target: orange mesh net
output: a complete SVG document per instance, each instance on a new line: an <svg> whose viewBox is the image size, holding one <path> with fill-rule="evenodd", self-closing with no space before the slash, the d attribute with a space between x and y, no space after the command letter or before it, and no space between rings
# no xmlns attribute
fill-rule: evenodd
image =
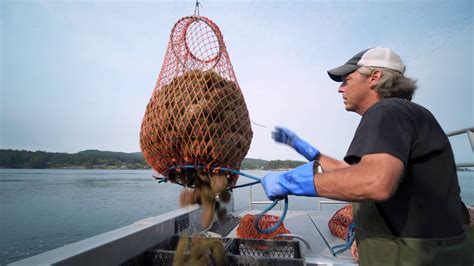
<svg viewBox="0 0 474 266"><path fill-rule="evenodd" d="M349 204L342 208L337 211L329 221L328 224L330 230L332 234L342 239L345 239L347 231L349 227L353 220L352 207L353 206Z"/></svg>
<svg viewBox="0 0 474 266"><path fill-rule="evenodd" d="M288 234L291 232L287 229L286 229L283 223L274 231L268 234L263 234L258 232L255 227L255 223L256 215L247 214L242 217L238 226L237 231L237 237L247 239L272 239L276 236L280 234ZM263 229L267 229L274 225L278 221L279 217L272 215L263 215L262 219L259 222L259 227Z"/></svg>
<svg viewBox="0 0 474 266"><path fill-rule="evenodd" d="M232 67L224 42L223 37L217 25L208 18L200 16L188 16L179 20L172 29L164 61L157 82L143 118L140 135L140 144L144 157L151 167L171 180L187 185L194 185L198 175L207 175L212 180L212 175L218 175L217 171L211 172L212 167L226 167L238 170L249 148L253 134L251 128L248 110ZM191 165L204 167L203 171L192 169L179 169L168 171L171 166ZM233 186L239 176L229 173L227 187Z"/></svg>

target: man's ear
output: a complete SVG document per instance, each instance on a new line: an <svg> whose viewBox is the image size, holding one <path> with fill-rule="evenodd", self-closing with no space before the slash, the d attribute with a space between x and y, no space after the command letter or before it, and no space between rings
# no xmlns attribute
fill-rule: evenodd
<svg viewBox="0 0 474 266"><path fill-rule="evenodd" d="M378 83L382 77L383 76L383 72L380 70L376 70L372 72L372 73L369 77L370 88L374 89L375 87Z"/></svg>

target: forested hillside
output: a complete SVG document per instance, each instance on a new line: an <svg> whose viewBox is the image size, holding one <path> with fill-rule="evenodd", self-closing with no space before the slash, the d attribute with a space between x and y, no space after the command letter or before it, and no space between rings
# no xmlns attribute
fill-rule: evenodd
<svg viewBox="0 0 474 266"><path fill-rule="evenodd" d="M145 169L150 168L144 159L143 155L139 152L131 153L91 150L87 150L76 153L57 153L41 151L35 151L0 149L0 168L30 168L35 169L58 168L73 168L96 169ZM287 169L296 167L304 163L300 161L282 160L266 160L246 158L242 163L241 169L259 169L263 170L276 169Z"/></svg>

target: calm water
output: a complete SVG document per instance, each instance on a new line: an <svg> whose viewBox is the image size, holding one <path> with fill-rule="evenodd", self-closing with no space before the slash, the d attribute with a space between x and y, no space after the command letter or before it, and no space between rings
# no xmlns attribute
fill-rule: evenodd
<svg viewBox="0 0 474 266"><path fill-rule="evenodd" d="M181 187L173 184L159 184L151 178L152 171L148 170L26 170L0 169L0 264L2 265L74 242L127 225L144 218L161 214L178 208L178 197ZM461 184L463 200L470 205L474 205L474 172L460 172L459 176ZM315 199L295 197L290 198L290 209L309 210L316 208ZM234 192L236 209L249 209L249 191L247 187ZM264 195L259 185L253 191L254 200L264 199ZM261 177L266 171L246 171L246 173ZM240 177L239 183L251 182L246 177Z"/></svg>

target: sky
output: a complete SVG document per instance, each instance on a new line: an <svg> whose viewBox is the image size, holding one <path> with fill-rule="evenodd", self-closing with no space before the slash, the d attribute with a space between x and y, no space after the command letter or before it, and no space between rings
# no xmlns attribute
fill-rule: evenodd
<svg viewBox="0 0 474 266"><path fill-rule="evenodd" d="M418 88L413 101L430 109L446 132L474 126L473 115L474 8L471 0L435 1L352 1L346 0L318 1L201 1L200 14L213 20L220 28L238 81L248 107L254 135L247 158L305 160L286 145L276 144L271 138L271 129L277 125L289 128L324 153L342 160L361 118L358 114L345 111L342 97L337 91L339 84L331 80L325 71L342 64L359 51L376 46L389 47L399 54L407 67L406 75L418 80ZM140 151L139 136L141 122L161 68L172 27L180 18L194 14L195 1L93 1L89 0L63 1L5 1L1 2L0 148L73 153L88 149L130 152ZM457 162L474 161L466 135L451 138Z"/></svg>

